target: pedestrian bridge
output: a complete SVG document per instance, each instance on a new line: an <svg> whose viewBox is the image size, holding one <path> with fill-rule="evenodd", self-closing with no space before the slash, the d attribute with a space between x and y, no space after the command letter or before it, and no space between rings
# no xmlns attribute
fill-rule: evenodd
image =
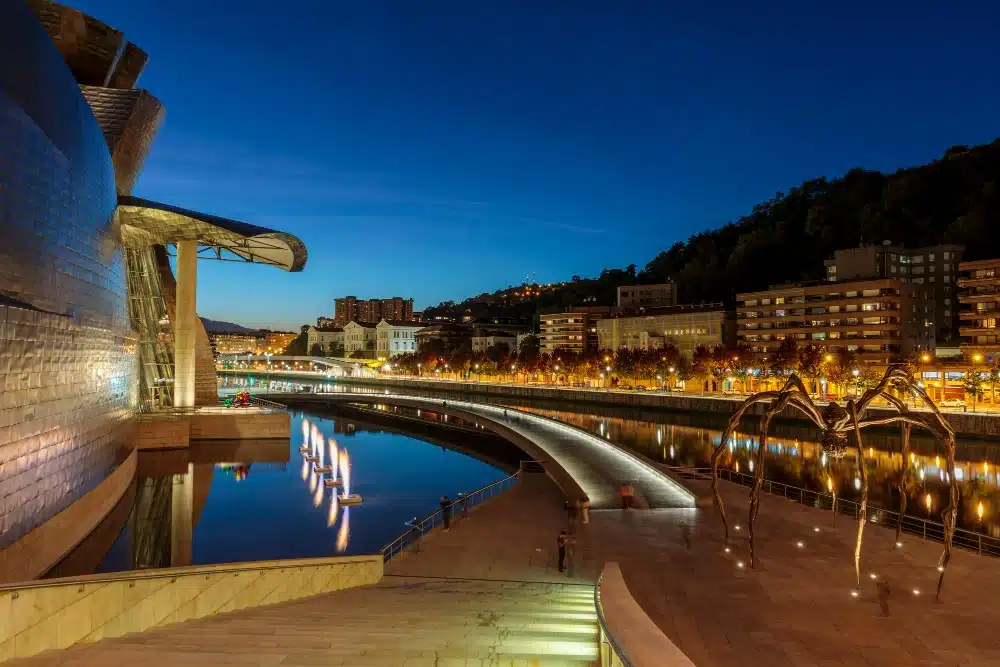
<svg viewBox="0 0 1000 667"><path fill-rule="evenodd" d="M319 394L273 395L269 398L297 408L343 403L394 406L430 411L463 419L495 433L514 443L530 456L542 463L549 475L568 498L588 497L594 510L620 507L619 488L626 480L635 486L638 506L651 509L696 507L696 499L693 493L646 461L598 436L555 420L510 408L482 403L440 399L390 393L386 390L381 393L344 392Z"/></svg>
<svg viewBox="0 0 1000 667"><path fill-rule="evenodd" d="M313 380L317 380L317 372L324 373L329 377L373 377L377 374L369 365L373 360L330 357L277 355L268 356L253 354L227 354L218 356L217 364L224 365L228 364L228 368L220 367L218 370L247 371L247 365L265 364L261 367L253 366L253 370L258 370L262 373L300 374Z"/></svg>

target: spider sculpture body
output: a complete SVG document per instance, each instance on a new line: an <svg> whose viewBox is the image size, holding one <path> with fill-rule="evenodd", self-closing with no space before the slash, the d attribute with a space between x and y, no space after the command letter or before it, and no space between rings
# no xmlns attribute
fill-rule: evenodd
<svg viewBox="0 0 1000 667"><path fill-rule="evenodd" d="M940 573L937 588L939 598L946 567L949 563L957 515L959 494L955 472L955 436L953 430L923 389L901 364L889 367L878 384L864 393L857 401L850 399L844 407L833 401L821 410L814 404L801 380L794 373L780 390L760 392L746 399L733 414L712 457L712 489L714 502L723 520L726 542L730 535L724 507L718 488L718 471L719 459L744 414L757 403L769 403L760 419L754 482L750 493L749 529L750 567L755 563L754 527L764 475L764 454L768 428L772 418L787 406L792 406L805 414L822 432L822 448L829 458L842 458L850 445L850 436L853 431L862 488L854 561L857 584L860 589L860 564L864 529L867 518L868 480L860 431L867 427L901 423L904 462L909 451L909 438L912 425L921 426L933 433L945 450L947 470L950 481L949 502L941 514L944 527L944 549L939 562ZM890 393L892 386L914 394L929 411L925 412L911 411L903 401ZM897 412L890 416L865 417L869 406L879 396L888 402ZM906 501L900 480L901 507L896 534L898 538Z"/></svg>

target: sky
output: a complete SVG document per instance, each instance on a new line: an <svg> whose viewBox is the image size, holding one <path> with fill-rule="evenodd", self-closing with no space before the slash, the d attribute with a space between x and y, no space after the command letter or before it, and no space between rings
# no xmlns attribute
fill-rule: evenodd
<svg viewBox="0 0 1000 667"><path fill-rule="evenodd" d="M134 194L290 232L306 242L310 258L303 273L287 274L271 267L212 262L199 263L199 313L213 319L290 329L332 313L334 296L414 297L417 309L532 280L547 282L597 274L605 267L641 266L675 242L746 215L755 204L815 176L837 177L855 166L890 171L936 159L951 145L985 143L1000 135L1000 86L994 86L1000 58L993 29L1000 24L1000 4L987 2L681 3L654 1L525 0L323 1L66 0L119 30L150 55L139 85L163 101L167 112Z"/></svg>

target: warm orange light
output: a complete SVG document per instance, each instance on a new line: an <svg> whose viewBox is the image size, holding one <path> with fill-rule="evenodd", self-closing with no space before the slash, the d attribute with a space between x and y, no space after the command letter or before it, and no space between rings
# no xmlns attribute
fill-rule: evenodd
<svg viewBox="0 0 1000 667"><path fill-rule="evenodd" d="M827 354L825 357L825 361L829 362L832 361L832 355Z"/></svg>
<svg viewBox="0 0 1000 667"><path fill-rule="evenodd" d="M982 502L979 502L977 508L977 514L980 521L983 519L984 513L984 506Z"/></svg>
<svg viewBox="0 0 1000 667"><path fill-rule="evenodd" d="M832 494L833 486L832 478L828 476L827 481L827 485L828 489Z"/></svg>
<svg viewBox="0 0 1000 667"><path fill-rule="evenodd" d="M928 511L931 509L932 503L932 498L931 496L928 492L925 496L925 506L927 507Z"/></svg>
<svg viewBox="0 0 1000 667"><path fill-rule="evenodd" d="M922 357L922 361L926 362L930 360L930 356L927 354L923 354Z"/></svg>

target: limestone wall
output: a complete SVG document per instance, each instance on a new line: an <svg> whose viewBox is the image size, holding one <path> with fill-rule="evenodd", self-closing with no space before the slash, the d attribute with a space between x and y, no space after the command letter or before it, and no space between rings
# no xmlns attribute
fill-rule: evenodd
<svg viewBox="0 0 1000 667"><path fill-rule="evenodd" d="M33 655L48 649L63 648L235 610L276 603L379 582L383 573L382 555L289 560L161 569L50 580L21 586L0 587L0 661Z"/></svg>

